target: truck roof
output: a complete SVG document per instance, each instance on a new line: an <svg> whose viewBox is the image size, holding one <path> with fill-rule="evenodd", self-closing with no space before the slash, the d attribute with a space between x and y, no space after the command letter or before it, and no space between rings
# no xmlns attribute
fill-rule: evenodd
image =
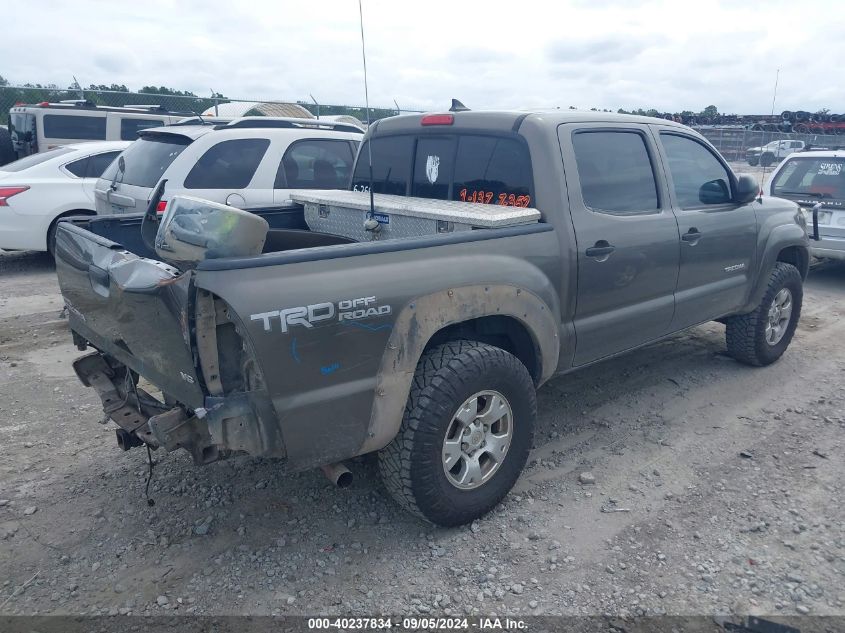
<svg viewBox="0 0 845 633"><path fill-rule="evenodd" d="M458 129L478 129L508 131L517 131L523 121L529 118L539 123L554 127L564 123L582 123L586 122L607 123L620 123L661 124L686 129L683 125L670 120L641 116L593 111L563 110L513 111L469 111L416 114L391 117L376 121L371 127L370 135L389 134L424 126L423 119L434 116L453 116L452 123L444 123L431 125L443 133L447 128Z"/></svg>

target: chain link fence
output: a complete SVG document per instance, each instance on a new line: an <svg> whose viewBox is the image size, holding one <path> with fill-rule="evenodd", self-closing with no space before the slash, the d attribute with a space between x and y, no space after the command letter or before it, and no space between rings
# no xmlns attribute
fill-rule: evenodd
<svg viewBox="0 0 845 633"><path fill-rule="evenodd" d="M62 89L56 86L0 86L0 125L7 125L9 109L17 104L31 104L85 99L95 105L117 107L137 105L146 106L160 106L172 112L183 113L187 116L197 114L226 117L261 115L282 116L352 116L363 122L368 118L365 106L324 104L301 100L291 102L227 98L220 96L204 97L193 95L94 89ZM800 140L812 146L825 147L845 147L845 115L827 115L823 118L803 112L785 113L783 118L722 116L712 119L705 117L685 117L665 114L660 116L681 121L691 126L702 134L730 161L744 161L749 148L763 146L774 141L785 140ZM370 107L370 119L375 120L402 113L415 113L423 110L376 107ZM792 131L782 131L785 125Z"/></svg>
<svg viewBox="0 0 845 633"><path fill-rule="evenodd" d="M756 130L738 126L724 127L703 126L694 128L712 143L728 161L746 161L748 148L763 147L772 142L787 140L803 141L806 146L821 148L836 148L845 146L845 136L836 134L790 133L776 131Z"/></svg>
<svg viewBox="0 0 845 633"><path fill-rule="evenodd" d="M83 99L100 106L120 107L136 105L149 106L160 106L172 112L183 113L187 116L202 114L210 116L224 116L281 115L290 116L298 112L304 117L303 107L311 116L352 116L363 122L368 118L365 106L322 104L304 100L291 102L226 98L221 96L204 97L193 95L84 89L62 89L55 86L42 87L22 86L0 86L0 125L7 125L9 109L17 104L35 104L45 102L75 101ZM406 112L419 112L422 110L409 110L394 108L370 107L370 119L374 120Z"/></svg>

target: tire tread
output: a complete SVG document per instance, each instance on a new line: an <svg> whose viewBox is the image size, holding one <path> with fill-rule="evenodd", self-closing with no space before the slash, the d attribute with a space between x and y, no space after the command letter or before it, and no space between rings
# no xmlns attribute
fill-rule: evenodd
<svg viewBox="0 0 845 633"><path fill-rule="evenodd" d="M761 337L764 331L768 308L778 291L789 283L797 281L800 289L802 281L800 274L796 267L784 262L776 262L768 282L767 288L760 303L755 310L747 314L731 317L726 320L726 343L728 354L739 362L758 367L770 364L779 356L772 358L760 348L767 343ZM793 325L800 317L802 295L793 293ZM787 332L787 347L794 331L794 324L791 332Z"/></svg>
<svg viewBox="0 0 845 633"><path fill-rule="evenodd" d="M439 441L425 423L428 418L444 415L450 398L457 399L457 387L462 384L466 376L484 374L493 366L501 364L518 366L517 370L524 373L526 385L531 391L532 415L537 411L533 383L527 371L518 359L502 349L483 343L467 340L456 340L439 345L426 352L421 358L411 383L411 387L400 428L394 440L379 453L379 468L382 481L391 496L407 511L425 520L432 520L418 504L411 472L414 447L427 436L434 441ZM495 499L481 514L492 508L501 499ZM520 470L524 467L524 462L518 465Z"/></svg>

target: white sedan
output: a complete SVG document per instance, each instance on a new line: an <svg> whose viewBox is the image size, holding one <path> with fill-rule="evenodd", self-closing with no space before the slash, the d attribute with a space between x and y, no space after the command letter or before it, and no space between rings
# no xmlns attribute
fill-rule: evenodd
<svg viewBox="0 0 845 633"><path fill-rule="evenodd" d="M32 250L53 252L56 224L64 216L95 214L94 185L105 169L130 143L122 141L74 143L29 156L0 167L0 250Z"/></svg>

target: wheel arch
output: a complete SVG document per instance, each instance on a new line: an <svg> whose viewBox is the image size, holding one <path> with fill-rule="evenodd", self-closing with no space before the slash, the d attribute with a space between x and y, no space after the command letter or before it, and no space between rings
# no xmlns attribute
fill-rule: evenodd
<svg viewBox="0 0 845 633"><path fill-rule="evenodd" d="M505 350L515 356L528 370L536 386L542 378L542 359L543 353L536 338L524 323L513 316L499 314L482 316L446 326L434 333L424 348L422 354L434 347L447 342L464 339L486 343Z"/></svg>
<svg viewBox="0 0 845 633"><path fill-rule="evenodd" d="M804 228L796 224L781 224L773 228L769 233L764 245L760 247L761 257L760 264L747 302L736 314L744 314L753 311L761 300L765 292L769 278L777 262L781 261L796 266L803 279L807 277L809 266L809 244Z"/></svg>
<svg viewBox="0 0 845 633"><path fill-rule="evenodd" d="M74 209L70 210L64 211L55 216L50 222L45 233L45 244L46 250L50 251L49 237L51 232L57 225L60 220L67 217L78 216L93 216L97 215L96 211L92 209Z"/></svg>
<svg viewBox="0 0 845 633"><path fill-rule="evenodd" d="M376 392L366 439L358 454L380 450L389 443L398 432L414 374L420 358L427 349L451 340L468 339L495 345L511 353L524 363L537 387L549 379L557 368L560 349L558 318L555 311L536 294L528 290L509 285L480 285L448 289L414 299L398 312L376 379Z"/></svg>
<svg viewBox="0 0 845 633"><path fill-rule="evenodd" d="M806 280L809 269L809 252L804 248L794 245L782 248L777 254L776 261L790 264L796 267L801 275L802 279Z"/></svg>

